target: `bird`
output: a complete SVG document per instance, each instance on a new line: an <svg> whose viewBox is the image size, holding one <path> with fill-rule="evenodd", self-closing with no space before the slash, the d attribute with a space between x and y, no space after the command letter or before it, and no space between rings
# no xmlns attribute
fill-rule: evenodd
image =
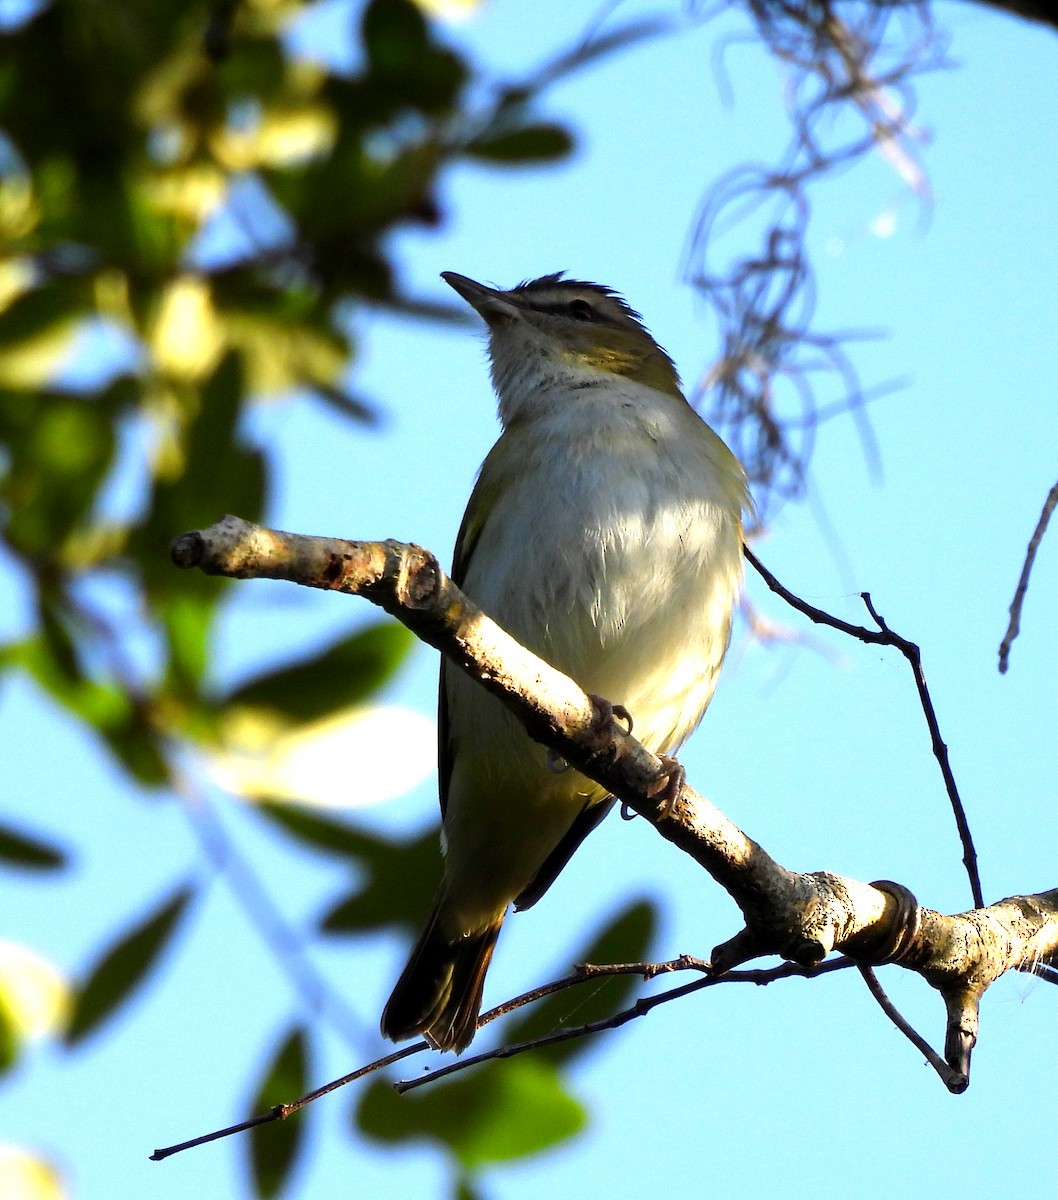
<svg viewBox="0 0 1058 1200"><path fill-rule="evenodd" d="M743 572L742 521L753 510L744 470L735 456L685 398L673 360L648 332L639 313L611 288L554 272L504 290L446 271L441 277L484 319L502 434L482 464L458 533L451 579L519 642L633 721L634 735L652 752L671 756L697 726L712 697L727 647ZM535 905L614 802L605 789L546 752L501 703L446 658L442 660L439 694L439 791L442 815L443 876L431 910L381 1017L381 1034L395 1041L421 1035L436 1050L464 1051L476 1033L485 977L505 915Z"/></svg>

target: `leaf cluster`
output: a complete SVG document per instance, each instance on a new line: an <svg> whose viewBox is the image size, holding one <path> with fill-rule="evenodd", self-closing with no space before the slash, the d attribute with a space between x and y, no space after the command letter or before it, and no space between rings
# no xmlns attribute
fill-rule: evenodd
<svg viewBox="0 0 1058 1200"><path fill-rule="evenodd" d="M402 282L392 249L395 230L442 225L446 176L462 162L507 168L562 159L574 144L566 129L538 115L540 85L490 85L410 0L376 0L349 7L352 70L293 55L287 31L312 7L300 0L68 2L32 5L0 29L0 523L5 566L25 589L27 621L0 646L0 678L20 674L91 735L127 780L129 797L177 799L183 763L226 748L235 718L253 714L292 731L375 701L410 648L406 631L387 622L358 630L232 688L210 670L228 591L223 582L170 568L171 538L231 511L265 517L276 485L273 457L246 434L251 408L297 392L362 430L379 414L355 389L357 348L349 316L365 304L436 320L455 313L412 294ZM409 929L425 910L426 881L437 868L436 833L399 844L279 801L258 811L294 848L343 856L356 882L319 923L323 936ZM209 870L184 880L159 879L155 901L86 953L63 1036L70 1052L104 1032L181 946ZM473 1154L437 1133L462 1168L513 1156L571 1133L582 1119L574 1102L543 1103L560 1089L551 1065L536 1065L537 1076L510 1080L466 1118ZM58 879L77 852L61 834L5 824L0 829L0 869ZM255 1093L258 1104L297 1093L311 1060L311 1029L300 1023L278 1032ZM260 1195L276 1195L288 1174L299 1140L271 1132L254 1145L255 1180ZM21 1058L23 1033L6 1003L0 979L0 1064L9 1067ZM503 1151L495 1146L535 1102L539 1130ZM379 1138L414 1134L376 1113L370 1128Z"/></svg>

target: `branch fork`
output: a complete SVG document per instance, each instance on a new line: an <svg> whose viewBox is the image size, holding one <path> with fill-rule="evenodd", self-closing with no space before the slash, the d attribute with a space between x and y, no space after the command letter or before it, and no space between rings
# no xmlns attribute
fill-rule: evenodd
<svg viewBox="0 0 1058 1200"><path fill-rule="evenodd" d="M1058 963L1058 890L1011 898L951 916L921 907L908 888L888 880L867 883L824 871L802 874L783 867L706 799L688 786L667 787L679 765L648 752L619 719L600 719L600 705L571 680L518 644L454 585L428 550L396 541L362 542L282 533L228 515L209 529L184 534L172 544L175 565L233 578L271 578L365 597L404 623L416 635L452 659L519 717L532 737L611 792L701 866L734 898L743 915L745 927L713 950L709 974L714 980L757 958L774 954L803 969L816 968L831 952L840 952L858 966L875 998L928 1057L951 1091L963 1091L968 1084L971 1053L977 1037L979 1000L988 986L1007 970L1044 970ZM892 1011L871 969L888 962L916 972L940 993L947 1014L943 1061ZM926 691L916 647L890 631L865 597L878 629L868 639L895 645L913 662L921 694ZM931 705L925 710L935 728Z"/></svg>

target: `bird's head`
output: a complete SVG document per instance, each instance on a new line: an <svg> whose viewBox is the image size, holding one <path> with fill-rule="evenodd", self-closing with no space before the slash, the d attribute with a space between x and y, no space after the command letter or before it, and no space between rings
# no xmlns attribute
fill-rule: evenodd
<svg viewBox="0 0 1058 1200"><path fill-rule="evenodd" d="M442 274L443 279L482 316L489 328L493 378L502 403L512 392L535 388L559 388L606 381L607 377L628 379L682 399L679 381L673 362L645 328L638 314L610 287L564 278L560 272L523 283L509 290L496 289L449 271Z"/></svg>

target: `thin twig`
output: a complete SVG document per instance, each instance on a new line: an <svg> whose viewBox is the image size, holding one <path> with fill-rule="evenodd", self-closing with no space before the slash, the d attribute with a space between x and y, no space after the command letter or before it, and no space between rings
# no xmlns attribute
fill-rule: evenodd
<svg viewBox="0 0 1058 1200"><path fill-rule="evenodd" d="M607 976L635 975L649 980L663 974L686 970L706 972L711 969L708 961L689 955L682 955L675 959L659 963L581 964L571 974L523 993L484 1013L479 1019L479 1028L511 1012L557 992ZM417 1041L329 1082L293 1101L276 1105L267 1112L233 1125L155 1151L149 1156L152 1161L161 1161L175 1154L269 1123L285 1119L319 1098L368 1075L430 1048L426 1041ZM789 977L814 977L854 966L850 959L840 957L812 968L789 962L770 969L734 971L722 977L712 975L649 999L649 1005L641 1011L627 1010L622 1023L669 999L721 982L747 982L761 986ZM394 1084L398 1091L407 1090L490 1058L507 1057L528 1050L596 1032L592 1025L583 1027L520 1044L504 1054L503 1049L465 1059L423 1076L421 1080Z"/></svg>
<svg viewBox="0 0 1058 1200"><path fill-rule="evenodd" d="M903 1017L889 999L872 968L860 964L858 968L872 996L899 1031L920 1051L942 1080L949 1091L958 1094L966 1090L968 1079L960 1072L953 1070L932 1048Z"/></svg>
<svg viewBox="0 0 1058 1200"><path fill-rule="evenodd" d="M951 765L946 744L943 738L922 665L921 649L918 645L892 630L876 609L869 593L861 592L861 598L878 628L874 630L847 622L810 604L786 588L761 562L747 545L744 549L746 558L773 592L815 623L828 626L865 643L892 646L899 650L911 666L920 702L930 735L933 752L939 766L956 823L963 851L963 862L968 875L975 907L984 907L983 892L978 869L976 849Z"/></svg>
<svg viewBox="0 0 1058 1200"><path fill-rule="evenodd" d="M151 1161L161 1161L177 1153L269 1123L286 1119L313 1101L369 1074L428 1048L427 1042L421 1041L395 1051L344 1076L329 1082L292 1102L277 1104L267 1112L234 1125L199 1136L184 1142L155 1150L149 1157Z"/></svg>
<svg viewBox="0 0 1058 1200"><path fill-rule="evenodd" d="M1007 629L999 648L999 673L1006 673L1009 663L1009 657L1013 642L1019 634L1022 609L1027 592L1030 576L1038 550L1052 515L1058 503L1058 482L1051 489L1042 509L1038 522L1027 549L1021 573L1015 593L1009 609L1010 618Z"/></svg>
<svg viewBox="0 0 1058 1200"><path fill-rule="evenodd" d="M809 978L849 968L853 965L852 960L842 957L827 963L810 966L787 962L775 968L729 972L723 975L709 974L688 984L672 988L651 997L641 997L628 1007L608 1017L566 1029L521 1043L503 1046L454 1062L415 1079L399 1081L394 1084L395 1091L402 1094L487 1061L508 1059L529 1051L562 1043L620 1027L633 1020L646 1015L658 1006L717 985L727 983L751 983L761 987L781 979L793 977ZM579 981L597 978L606 974L643 974L643 964L606 968L588 967L581 976L567 978ZM660 965L661 970L702 969L701 960L688 959ZM686 961L686 966L676 965Z"/></svg>

